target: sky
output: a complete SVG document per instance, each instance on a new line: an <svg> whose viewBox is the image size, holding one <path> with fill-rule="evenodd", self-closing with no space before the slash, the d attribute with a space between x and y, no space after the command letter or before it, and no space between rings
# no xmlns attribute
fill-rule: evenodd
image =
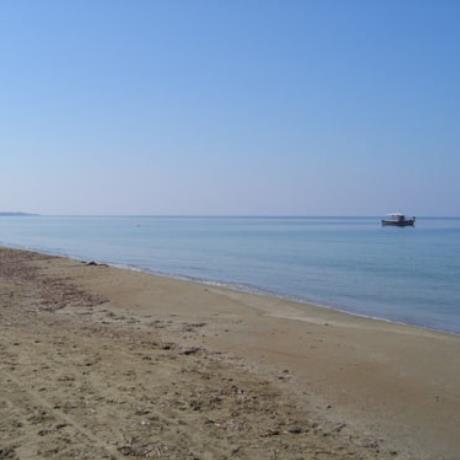
<svg viewBox="0 0 460 460"><path fill-rule="evenodd" d="M0 211L21 211L48 214L295 215L379 215L399 210L416 215L460 216L460 2L444 0L283 1L257 0L135 0L3 0L0 4Z"/></svg>

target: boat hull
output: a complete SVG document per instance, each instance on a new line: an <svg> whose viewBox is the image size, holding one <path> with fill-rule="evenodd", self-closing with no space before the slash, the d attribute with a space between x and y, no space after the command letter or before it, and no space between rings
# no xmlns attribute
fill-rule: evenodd
<svg viewBox="0 0 460 460"><path fill-rule="evenodd" d="M382 226L394 226L401 227L414 226L415 224L415 219L406 219L408 220L400 221L382 220Z"/></svg>

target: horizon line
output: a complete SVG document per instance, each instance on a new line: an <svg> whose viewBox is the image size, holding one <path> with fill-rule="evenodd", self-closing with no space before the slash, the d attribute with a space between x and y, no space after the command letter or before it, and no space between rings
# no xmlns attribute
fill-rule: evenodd
<svg viewBox="0 0 460 460"><path fill-rule="evenodd" d="M152 214L134 213L104 214L91 213L87 214L53 213L39 213L17 212L0 212L0 216L7 216L52 217L151 217L174 218L380 218L386 214L377 215L359 214ZM459 219L460 215L430 215L419 215L418 218L444 218Z"/></svg>

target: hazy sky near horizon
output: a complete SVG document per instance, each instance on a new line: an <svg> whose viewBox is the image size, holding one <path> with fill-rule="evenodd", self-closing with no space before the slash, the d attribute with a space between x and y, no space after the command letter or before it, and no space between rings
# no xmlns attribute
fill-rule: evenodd
<svg viewBox="0 0 460 460"><path fill-rule="evenodd" d="M132 1L124 0L38 1L4 0L0 6L0 211L24 211L55 214L230 214L374 215L399 210L419 215L460 215L460 1L399 1L255 1L247 0L217 1Z"/></svg>

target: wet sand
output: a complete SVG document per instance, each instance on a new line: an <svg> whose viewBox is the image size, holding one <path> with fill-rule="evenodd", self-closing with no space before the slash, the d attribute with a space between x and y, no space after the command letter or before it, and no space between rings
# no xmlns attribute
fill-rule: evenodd
<svg viewBox="0 0 460 460"><path fill-rule="evenodd" d="M100 458L241 459L460 459L460 337L416 328L360 318L309 305L130 271L22 251L0 249L0 459L96 459Z"/></svg>

